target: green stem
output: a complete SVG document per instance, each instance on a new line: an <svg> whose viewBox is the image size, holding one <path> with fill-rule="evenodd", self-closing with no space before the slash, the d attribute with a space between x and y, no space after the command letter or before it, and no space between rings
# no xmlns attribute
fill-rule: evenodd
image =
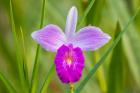
<svg viewBox="0 0 140 93"><path fill-rule="evenodd" d="M74 85L71 83L69 84L70 88L70 93L74 93Z"/></svg>
<svg viewBox="0 0 140 93"><path fill-rule="evenodd" d="M40 46L38 43L36 51L35 61L33 69L32 78L31 82L30 93L36 93L36 90L38 81L38 77L37 77L39 65L38 59L39 55ZM43 3L42 8L41 17L40 28L42 28L44 20L44 16L45 12L44 9L45 11L45 1L47 0L43 0L43 1L42 5Z"/></svg>

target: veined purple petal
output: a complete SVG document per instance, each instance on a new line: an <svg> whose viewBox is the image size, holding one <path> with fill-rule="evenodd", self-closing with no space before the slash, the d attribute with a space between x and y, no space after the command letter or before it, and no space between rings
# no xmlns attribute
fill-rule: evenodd
<svg viewBox="0 0 140 93"><path fill-rule="evenodd" d="M97 49L101 47L107 43L111 38L109 35L101 31L102 30L96 27L90 26L87 27L85 27L81 29L80 30L75 36L75 38L69 43L72 43L75 47L79 47L83 50L86 51L92 51Z"/></svg>
<svg viewBox="0 0 140 93"><path fill-rule="evenodd" d="M66 22L65 31L67 38L70 39L73 35L76 29L77 19L78 13L77 12L77 8L76 7L72 7L69 12L67 18Z"/></svg>
<svg viewBox="0 0 140 93"><path fill-rule="evenodd" d="M48 25L42 29L38 31L36 31L31 34L32 38L36 40L40 45L48 51L56 52L58 48L64 44L66 40L64 33L62 31L58 26L54 25Z"/></svg>
<svg viewBox="0 0 140 93"><path fill-rule="evenodd" d="M77 47L78 48L73 48L73 46L72 45L66 46L67 45L63 45L58 49L55 59L56 70L58 75L60 79L63 83L74 83L79 80L82 74L82 71L84 67L84 57L81 49Z"/></svg>

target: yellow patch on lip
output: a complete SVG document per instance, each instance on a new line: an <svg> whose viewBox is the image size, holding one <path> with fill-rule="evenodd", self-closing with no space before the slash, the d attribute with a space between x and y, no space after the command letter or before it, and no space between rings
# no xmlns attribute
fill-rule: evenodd
<svg viewBox="0 0 140 93"><path fill-rule="evenodd" d="M66 61L68 65L71 65L72 63L72 59L71 58L67 58Z"/></svg>
<svg viewBox="0 0 140 93"><path fill-rule="evenodd" d="M68 65L71 65L73 61L73 55L72 57L73 53L70 49L70 51L66 52L65 56L65 60Z"/></svg>

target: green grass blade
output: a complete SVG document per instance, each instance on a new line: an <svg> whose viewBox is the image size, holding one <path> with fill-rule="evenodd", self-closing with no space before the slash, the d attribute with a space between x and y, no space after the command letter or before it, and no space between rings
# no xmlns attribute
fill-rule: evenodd
<svg viewBox="0 0 140 93"><path fill-rule="evenodd" d="M38 82L38 75L37 77L39 63L38 62L38 58L40 47L41 46L37 45L36 53L34 66L32 74L31 84L30 93L36 93L36 90Z"/></svg>
<svg viewBox="0 0 140 93"><path fill-rule="evenodd" d="M7 93L17 93L13 86L12 85L8 80L8 78L7 80L5 76L4 78L4 76L0 71L0 79L5 85L5 86L9 92Z"/></svg>
<svg viewBox="0 0 140 93"><path fill-rule="evenodd" d="M124 78L124 67L125 69L124 64L124 56L122 44L122 39L121 39L113 50L113 53L111 61L109 65L109 70L108 85L108 93L124 93L123 89L124 87L124 82L123 84ZM115 39L120 32L121 30L119 23L117 23L117 25L115 33Z"/></svg>
<svg viewBox="0 0 140 93"><path fill-rule="evenodd" d="M96 0L94 4L90 10L87 16L87 25L91 24L92 25L97 25L95 26L99 25L99 23L101 20L101 14L103 11L105 4L105 0Z"/></svg>
<svg viewBox="0 0 140 93"><path fill-rule="evenodd" d="M22 52L22 56L23 66L24 75L26 83L26 86L28 89L29 85L29 81L28 72L27 65L26 61L27 63L25 53L26 53L25 46L24 36L23 32L22 27L20 27L21 39L22 45L21 43L22 47L21 45L22 50L21 48Z"/></svg>
<svg viewBox="0 0 140 93"><path fill-rule="evenodd" d="M37 46L36 52L34 65L32 75L31 84L30 91L31 93L35 93L36 91L36 90L38 83L38 78L37 74L38 76L39 64L38 60L39 56L40 46L38 43Z"/></svg>
<svg viewBox="0 0 140 93"><path fill-rule="evenodd" d="M47 75L47 77L46 77L42 87L40 93L47 93L47 90L48 86L51 81L55 71L55 70L54 66L55 68L54 64L53 64L50 69Z"/></svg>
<svg viewBox="0 0 140 93"><path fill-rule="evenodd" d="M44 21L45 9L45 4L46 6L45 2L46 4L46 0L43 0L42 10L41 19L40 28L42 28Z"/></svg>
<svg viewBox="0 0 140 93"><path fill-rule="evenodd" d="M139 43L140 37L138 31L140 31L136 29L136 27L135 23L129 27L129 29L124 37L126 39L123 39L124 43L124 47L126 48L124 48L126 55L126 56L128 60L129 69L131 69L131 72L133 76L135 82L138 87L140 88L140 78L139 80L140 75L139 73L140 69L139 67L140 65L138 65L138 62L140 62L140 47L139 49L140 45L140 41ZM115 13L118 17L120 21L121 24L125 24L127 19L130 18L130 14L127 14L129 13L125 11L129 10L124 6L124 2L121 0L119 0L119 3L117 0L117 2L114 0L115 1L110 1L110 6L115 6L113 7L114 9L115 11L116 9ZM140 12L137 17L135 18L139 17ZM137 20L136 18L135 20Z"/></svg>
<svg viewBox="0 0 140 93"><path fill-rule="evenodd" d="M35 61L33 69L32 77L31 82L30 92L32 93L36 93L36 91L38 83L38 75L37 77L38 73L38 69L39 65L38 59L39 55L40 46L38 43L36 51ZM46 0L43 0L42 5L43 3L42 7L41 18L40 28L42 28L44 20L45 8L45 6Z"/></svg>
<svg viewBox="0 0 140 93"><path fill-rule="evenodd" d="M107 84L105 75L105 71L104 66L101 66L96 73L95 77L93 77L96 78L99 83L98 82L100 89L101 93L107 93ZM92 61L95 65L96 64L98 60L100 57L100 56L99 52L94 52L92 56L92 58L95 57ZM89 63L89 61L86 61L86 63ZM90 68L93 67L92 65ZM94 80L93 83L95 82ZM90 63L90 65L91 65L91 64ZM93 78L92 78L92 79L93 79Z"/></svg>
<svg viewBox="0 0 140 93"><path fill-rule="evenodd" d="M111 51L115 48L122 36L127 30L128 27L133 21L137 15L140 9L140 6L134 15L133 15L124 28L117 37L114 41L113 43L107 51L106 51L98 62L96 65L95 63L95 65L88 74L78 87L77 87L75 91L76 93L80 93L80 92L86 84L91 77L93 76L96 71L100 66L101 65L105 62L104 60L106 59L109 54L110 52L111 54Z"/></svg>
<svg viewBox="0 0 140 93"><path fill-rule="evenodd" d="M88 14L93 5L95 1L96 0L92 0L86 9L82 17L82 20L81 18L79 22L81 23L78 25L78 30L80 28L86 18L86 17Z"/></svg>
<svg viewBox="0 0 140 93"><path fill-rule="evenodd" d="M12 30L14 40L14 44L16 51L15 49L16 52L17 64L19 72L19 76L21 83L22 87L21 85L21 88L24 88L22 86L25 86L24 85L24 80L23 69L23 65L21 60L20 49L19 51L20 47L18 45L18 37L17 36L15 23L14 18L13 8L13 4L12 0L10 0L10 16L11 20Z"/></svg>

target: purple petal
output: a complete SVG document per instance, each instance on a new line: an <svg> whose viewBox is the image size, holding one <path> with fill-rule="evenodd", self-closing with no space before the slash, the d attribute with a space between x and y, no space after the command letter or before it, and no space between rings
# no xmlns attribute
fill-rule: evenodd
<svg viewBox="0 0 140 93"><path fill-rule="evenodd" d="M77 14L78 16L77 12L77 8L76 7L72 7L69 12L67 18L65 31L67 38L71 38L71 35L72 37L76 29L77 19Z"/></svg>
<svg viewBox="0 0 140 93"><path fill-rule="evenodd" d="M42 29L38 31L36 31L31 34L32 38L38 42L42 47L48 51L56 52L59 47L63 45L66 40L64 33L62 31L58 26L54 25L48 25Z"/></svg>
<svg viewBox="0 0 140 93"><path fill-rule="evenodd" d="M90 26L87 27L83 27L85 28L80 29L80 31L76 34L74 39L70 41L75 47L80 47L82 50L87 51L92 51L97 49L101 47L107 43L111 38L109 35L101 31L102 30L96 27Z"/></svg>
<svg viewBox="0 0 140 93"><path fill-rule="evenodd" d="M84 67L84 57L81 49L77 47L78 48L73 48L71 45L69 46L62 45L58 50L56 55L55 60L56 70L58 75L60 79L63 83L73 83L77 82L80 78L82 74L82 71Z"/></svg>

